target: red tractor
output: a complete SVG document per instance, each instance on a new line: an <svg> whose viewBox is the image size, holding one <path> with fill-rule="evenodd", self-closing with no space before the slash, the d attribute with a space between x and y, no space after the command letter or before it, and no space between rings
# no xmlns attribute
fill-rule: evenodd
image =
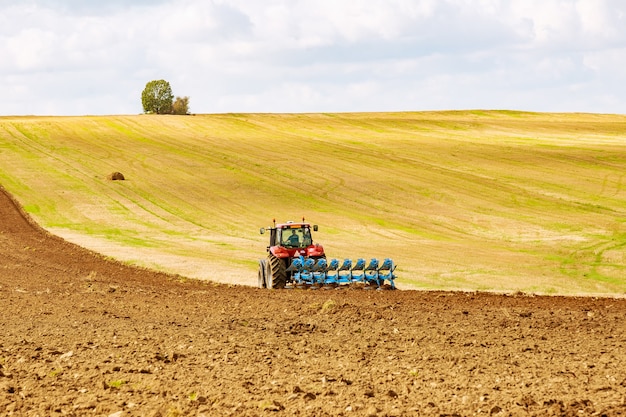
<svg viewBox="0 0 626 417"><path fill-rule="evenodd" d="M325 257L324 248L320 245L312 242L311 229L316 232L319 226L306 223L303 217L302 222L296 223L291 221L277 225L275 219L273 227L261 228L260 233L270 232L269 246L267 248L268 258L259 260L258 285L262 288L279 289L293 283L292 274L288 269L294 259L304 258L317 260Z"/></svg>

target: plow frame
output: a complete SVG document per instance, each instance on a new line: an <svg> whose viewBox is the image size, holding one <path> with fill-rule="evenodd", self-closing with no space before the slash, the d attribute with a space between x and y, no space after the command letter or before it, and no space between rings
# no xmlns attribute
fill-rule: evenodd
<svg viewBox="0 0 626 417"><path fill-rule="evenodd" d="M359 258L353 266L351 259L345 259L340 265L338 259L333 259L329 262L323 258L317 260L300 256L294 259L286 270L290 274L295 286L299 288L333 286L331 287L348 286L354 284L365 284L367 288L373 288L382 289L385 282L389 282L390 289L396 289L394 281L396 277L394 273L396 266L390 258L386 258L381 264L375 257L367 264L363 258Z"/></svg>

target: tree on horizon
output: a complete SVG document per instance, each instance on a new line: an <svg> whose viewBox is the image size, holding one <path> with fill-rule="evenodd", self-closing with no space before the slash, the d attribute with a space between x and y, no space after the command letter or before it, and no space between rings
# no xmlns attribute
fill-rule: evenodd
<svg viewBox="0 0 626 417"><path fill-rule="evenodd" d="M143 108L145 113L164 114L171 114L173 110L173 100L174 98L170 84L166 81L161 79L162 80L154 80L147 83L143 91L141 96Z"/></svg>
<svg viewBox="0 0 626 417"><path fill-rule="evenodd" d="M188 96L182 97L178 97L177 95L176 99L173 104L172 109L172 114L179 115L188 115L189 113L189 98Z"/></svg>

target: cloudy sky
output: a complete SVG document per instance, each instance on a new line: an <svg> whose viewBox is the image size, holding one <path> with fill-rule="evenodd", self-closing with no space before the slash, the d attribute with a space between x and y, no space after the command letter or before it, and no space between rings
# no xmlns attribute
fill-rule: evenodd
<svg viewBox="0 0 626 417"><path fill-rule="evenodd" d="M626 114L626 0L106 0L0 0L0 115L141 114L141 92L149 80L169 80L175 96L190 96L190 109L193 113L394 111L449 109L513 109L539 111L576 111Z"/></svg>

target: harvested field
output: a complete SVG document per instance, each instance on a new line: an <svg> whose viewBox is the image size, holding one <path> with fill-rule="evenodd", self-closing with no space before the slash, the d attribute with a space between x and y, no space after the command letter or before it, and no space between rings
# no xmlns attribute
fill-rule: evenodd
<svg viewBox="0 0 626 417"><path fill-rule="evenodd" d="M259 227L304 217L321 228L312 238L323 245L329 258L392 258L398 267L398 286L402 289L513 292L553 295L625 296L626 287L626 115L570 114L470 110L437 112L286 114L226 114L160 117L155 115L56 117L30 116L0 118L0 183L17 198L32 217L47 230L67 240L116 259L157 270L227 284L255 285L258 258L263 256L267 238L258 234ZM107 174L121 172L126 180L108 181Z"/></svg>
<svg viewBox="0 0 626 417"><path fill-rule="evenodd" d="M0 295L3 302L0 323L0 414L20 416L144 416L219 415L252 416L274 415L333 416L515 415L524 416L569 415L626 415L626 299L616 298L542 297L520 294L499 295L479 292L369 291L272 291L191 280L124 265L54 237L30 222L3 189L0 195Z"/></svg>

